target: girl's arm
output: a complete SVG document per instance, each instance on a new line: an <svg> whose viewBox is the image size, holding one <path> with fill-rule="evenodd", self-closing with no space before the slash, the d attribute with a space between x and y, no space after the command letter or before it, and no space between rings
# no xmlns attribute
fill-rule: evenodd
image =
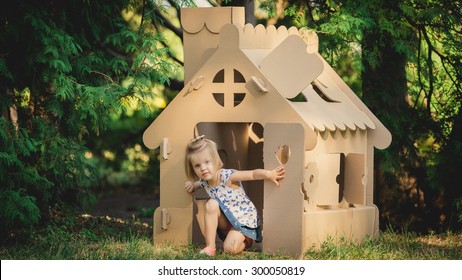
<svg viewBox="0 0 462 280"><path fill-rule="evenodd" d="M274 182L278 187L280 180L284 179L285 169L282 165L272 170L259 169L244 171L238 171L238 170L231 174L230 179L231 182L243 181L260 180L269 180Z"/></svg>
<svg viewBox="0 0 462 280"><path fill-rule="evenodd" d="M185 189L188 193L193 194L194 194L195 190L197 190L200 186L200 182L198 181L190 182L192 181L188 181L186 182L185 183Z"/></svg>

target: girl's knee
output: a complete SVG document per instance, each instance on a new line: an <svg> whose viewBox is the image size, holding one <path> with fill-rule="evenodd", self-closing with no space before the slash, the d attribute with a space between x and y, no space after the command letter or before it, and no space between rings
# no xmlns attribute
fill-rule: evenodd
<svg viewBox="0 0 462 280"><path fill-rule="evenodd" d="M223 244L223 248L224 252L231 254L237 254L241 253L245 249L245 245L243 242L239 242L236 240L232 241L234 242L226 242Z"/></svg>
<svg viewBox="0 0 462 280"><path fill-rule="evenodd" d="M220 209L218 202L214 199L209 199L205 205L205 209L207 213L215 213L221 210Z"/></svg>
<svg viewBox="0 0 462 280"><path fill-rule="evenodd" d="M245 249L244 238L246 238L236 231L232 230L228 235L223 244L223 250L228 253L233 254L238 254L242 252Z"/></svg>

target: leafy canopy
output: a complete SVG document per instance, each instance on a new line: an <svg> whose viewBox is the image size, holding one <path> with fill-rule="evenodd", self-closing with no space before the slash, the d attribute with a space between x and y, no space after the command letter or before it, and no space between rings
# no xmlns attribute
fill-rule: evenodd
<svg viewBox="0 0 462 280"><path fill-rule="evenodd" d="M132 104L137 103L137 109L145 115L152 115L157 110L153 103L153 89L155 85L168 84L178 67L167 58L169 50L165 45L165 38L153 25L159 20L158 16L164 8L159 1L92 1L78 0L60 1L28 0L0 10L0 110L2 114L0 118L0 178L1 182L0 197L0 221L9 226L2 231L34 225L46 214L50 206L58 204L74 205L87 204L93 200L90 189L98 185L97 171L90 158L88 143L106 129L113 116L132 109ZM123 17L128 13L137 14L136 20L127 20Z"/></svg>

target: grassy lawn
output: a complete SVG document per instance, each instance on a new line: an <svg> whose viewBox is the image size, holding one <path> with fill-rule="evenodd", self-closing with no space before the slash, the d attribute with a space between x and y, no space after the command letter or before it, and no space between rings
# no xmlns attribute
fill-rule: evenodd
<svg viewBox="0 0 462 280"><path fill-rule="evenodd" d="M94 217L81 215L73 217L56 217L51 224L37 231L30 236L4 240L0 248L0 256L2 260L11 259L43 259L50 260L55 259L64 260L86 259L109 260L139 260L206 259L210 258L198 254L200 247L190 244L181 245L171 244L152 244L152 226L139 221L115 219L110 217ZM352 244L344 240L337 242L326 242L319 248L313 248L305 253L305 259L320 260L365 260L401 260L405 259L446 260L462 260L462 233L447 232L442 234L419 235L415 233L396 233L389 230L382 233L377 240L366 240L361 244ZM237 256L219 253L213 259L242 259L246 260L291 259L288 255L280 254L267 254L249 251Z"/></svg>

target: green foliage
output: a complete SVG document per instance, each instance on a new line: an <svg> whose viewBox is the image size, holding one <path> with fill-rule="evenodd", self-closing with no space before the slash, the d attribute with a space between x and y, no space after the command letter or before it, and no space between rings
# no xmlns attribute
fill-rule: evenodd
<svg viewBox="0 0 462 280"><path fill-rule="evenodd" d="M15 223L19 223L23 224L27 226L31 226L38 222L40 215L39 209L36 204L36 200L35 197L29 196L24 194L24 189L15 190L7 189L2 189L0 192L0 219L3 225L7 227L11 227Z"/></svg>
<svg viewBox="0 0 462 280"><path fill-rule="evenodd" d="M402 0L398 1L371 0L365 1L302 1L296 0L278 2L262 0L262 8L268 10L271 17L278 17L278 24L294 25L314 29L319 33L320 52L393 134L393 142L387 150L377 152L376 163L378 170L375 194L379 197L376 201L383 212L387 212L399 219L405 216L433 228L462 227L461 223L457 224L457 218L462 212L456 206L462 194L458 187L461 183L458 171L461 165L460 156L461 122L462 78L462 38L460 1L419 0L415 1ZM391 197L402 197L399 208Z"/></svg>
<svg viewBox="0 0 462 280"><path fill-rule="evenodd" d="M167 59L169 51L165 46L165 39L153 24L159 11L164 8L151 1L87 1L77 0L52 2L51 1L24 1L14 7L0 11L0 110L0 141L1 219L9 228L2 227L2 232L29 227L48 215L49 208L58 205L74 206L91 205L94 198L91 190L98 186L100 177L91 149L99 142L95 140L108 128L117 116L126 115L135 109L143 116L152 116L158 112L158 108L153 106L154 86L167 84L178 68ZM138 21L129 21L122 16L124 12L129 12L137 16Z"/></svg>
<svg viewBox="0 0 462 280"><path fill-rule="evenodd" d="M166 47L167 43L162 34L166 6L155 1L124 0L120 1L89 1L79 0L59 1L29 0L0 11L0 183L2 199L8 207L1 208L2 229L2 233L17 228L28 227L47 217L49 209L57 204L70 205L90 204L94 199L91 192L95 187L115 182L128 185L155 181L157 151L148 151L141 145L141 132L175 93L159 85L169 85L182 65ZM312 28L318 32L320 39L320 52L393 133L393 144L388 150L378 152L376 159L378 168L376 194L389 197L387 204L380 205L382 212L403 216L403 209L438 224L440 217L447 217L447 227L461 216L459 179L461 126L461 56L460 1L381 1L272 1L260 0L260 7L281 24ZM174 9L184 5L194 5L191 1L171 1ZM403 198L404 207L395 207L396 197ZM410 195L423 192L425 200ZM388 185L395 193L382 190ZM410 187L402 182L417 182Z"/></svg>
<svg viewBox="0 0 462 280"><path fill-rule="evenodd" d="M0 145L3 149L0 153L0 179L2 183L0 191L0 218L5 230L11 229L16 223L29 227L38 222L40 217L40 213L36 197L30 195L30 188L38 187L44 190L48 189L53 185L50 181L39 173L32 162L34 158L34 154L38 149L39 142L34 139L30 138L25 130L16 127L6 121L0 117Z"/></svg>

